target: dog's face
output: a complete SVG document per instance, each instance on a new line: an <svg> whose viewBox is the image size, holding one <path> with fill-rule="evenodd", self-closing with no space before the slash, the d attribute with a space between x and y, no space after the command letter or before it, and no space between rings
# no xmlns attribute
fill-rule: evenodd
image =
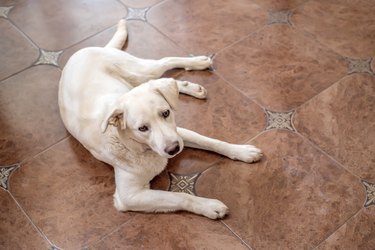
<svg viewBox="0 0 375 250"><path fill-rule="evenodd" d="M183 150L183 141L177 132L174 113L178 99L178 89L176 83L173 79L158 79L139 86L133 89L118 100L103 122L102 129L104 133L108 125L112 125L117 126L121 138L130 138L140 143L147 145L155 152L164 157L171 158Z"/></svg>

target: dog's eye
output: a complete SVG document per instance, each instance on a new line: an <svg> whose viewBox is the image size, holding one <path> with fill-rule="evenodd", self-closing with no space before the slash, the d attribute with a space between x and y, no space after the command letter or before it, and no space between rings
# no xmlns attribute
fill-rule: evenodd
<svg viewBox="0 0 375 250"><path fill-rule="evenodd" d="M170 115L170 111L168 110L164 110L166 111L162 112L162 116L165 118L166 118Z"/></svg>
<svg viewBox="0 0 375 250"><path fill-rule="evenodd" d="M148 127L144 125L144 126L139 127L138 130L142 132L144 132L148 131Z"/></svg>

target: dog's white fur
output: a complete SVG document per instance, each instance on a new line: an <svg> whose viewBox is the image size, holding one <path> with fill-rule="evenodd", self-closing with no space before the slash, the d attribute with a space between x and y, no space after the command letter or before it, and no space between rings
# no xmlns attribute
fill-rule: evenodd
<svg viewBox="0 0 375 250"><path fill-rule="evenodd" d="M150 190L148 182L165 169L168 159L179 153L185 146L213 151L233 159L249 162L258 161L263 153L253 145L236 145L209 138L183 128L175 127L174 111L177 105L179 92L203 99L206 97L206 90L198 84L166 78L159 79L165 71L175 68L184 68L188 70L204 70L212 64L211 59L205 56L182 58L170 57L159 60L146 60L137 58L121 50L127 38L126 22L122 19L114 36L104 48L91 47L80 50L70 58L63 71L59 88L59 106L62 119L69 132L89 150L94 157L113 166L115 171L116 190L114 196L114 205L120 211L168 212L169 211L184 210L203 215L213 219L221 218L228 213L228 208L218 200L198 197L188 194L154 190Z"/></svg>

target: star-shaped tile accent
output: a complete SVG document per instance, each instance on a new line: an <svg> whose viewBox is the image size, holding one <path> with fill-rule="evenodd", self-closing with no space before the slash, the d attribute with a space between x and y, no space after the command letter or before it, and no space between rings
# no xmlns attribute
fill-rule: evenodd
<svg viewBox="0 0 375 250"><path fill-rule="evenodd" d="M275 129L287 129L291 131L295 131L295 130L292 124L292 116L294 112L295 111L285 112L275 112L267 110L266 109L267 119L267 125L266 130Z"/></svg>
<svg viewBox="0 0 375 250"><path fill-rule="evenodd" d="M0 17L7 18L8 18L8 15L10 11L13 7L14 6L9 6L11 7L0 7Z"/></svg>
<svg viewBox="0 0 375 250"><path fill-rule="evenodd" d="M355 59L347 58L348 62L348 74L357 73L366 73L373 74L372 70L371 69L371 58L369 59Z"/></svg>
<svg viewBox="0 0 375 250"><path fill-rule="evenodd" d="M291 12L289 11L279 11L277 12L269 12L268 24L290 24L290 20Z"/></svg>
<svg viewBox="0 0 375 250"><path fill-rule="evenodd" d="M146 14L149 9L150 8L128 8L128 13L126 19L127 20L137 20L146 21Z"/></svg>
<svg viewBox="0 0 375 250"><path fill-rule="evenodd" d="M373 205L375 205L375 183L372 183L362 180L362 184L364 185L366 192L366 200L364 206L367 207Z"/></svg>
<svg viewBox="0 0 375 250"><path fill-rule="evenodd" d="M4 189L4 190L8 190L8 185L9 177L14 170L20 165L16 164L15 165L5 166L0 166L0 187Z"/></svg>
<svg viewBox="0 0 375 250"><path fill-rule="evenodd" d="M170 181L170 186L169 191L176 192L181 192L191 194L191 195L195 195L195 183L199 175L200 174L188 175L182 175L171 173L169 171Z"/></svg>
<svg viewBox="0 0 375 250"><path fill-rule="evenodd" d="M58 66L58 59L60 55L63 51L48 51L41 49L40 52L40 56L38 60L35 64L36 65L44 64Z"/></svg>

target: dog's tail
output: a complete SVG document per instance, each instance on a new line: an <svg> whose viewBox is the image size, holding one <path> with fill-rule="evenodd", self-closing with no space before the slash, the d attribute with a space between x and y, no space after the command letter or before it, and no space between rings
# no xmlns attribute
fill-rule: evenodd
<svg viewBox="0 0 375 250"><path fill-rule="evenodd" d="M123 19L121 19L118 23L117 30L113 37L112 38L105 47L109 47L113 48L122 49L127 39L127 32L126 21Z"/></svg>

